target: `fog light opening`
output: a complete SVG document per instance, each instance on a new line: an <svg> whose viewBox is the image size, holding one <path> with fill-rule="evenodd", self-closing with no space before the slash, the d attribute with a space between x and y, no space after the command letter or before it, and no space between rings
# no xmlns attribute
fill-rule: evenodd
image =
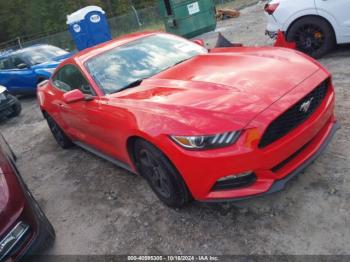
<svg viewBox="0 0 350 262"><path fill-rule="evenodd" d="M243 177L251 175L253 173L250 171L248 172L243 173L232 175L231 175L218 179L217 182L227 181L228 180L240 178L244 178Z"/></svg>
<svg viewBox="0 0 350 262"><path fill-rule="evenodd" d="M237 189L249 186L253 184L256 180L256 175L251 171L247 172L231 175L218 179L216 183L214 185L212 189L212 191L217 191L230 190Z"/></svg>

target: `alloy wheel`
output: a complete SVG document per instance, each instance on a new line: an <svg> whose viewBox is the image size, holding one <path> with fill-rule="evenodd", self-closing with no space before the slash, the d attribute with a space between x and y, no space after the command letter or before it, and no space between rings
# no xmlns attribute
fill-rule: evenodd
<svg viewBox="0 0 350 262"><path fill-rule="evenodd" d="M308 24L305 25L301 27L297 31L295 35L295 41L298 48L300 50L308 54L312 54L318 51L325 43L325 35L321 28L316 25Z"/></svg>
<svg viewBox="0 0 350 262"><path fill-rule="evenodd" d="M169 177L167 176L166 172L162 166L153 154L148 150L144 148L140 150L139 155L140 156L139 161L140 167L143 171L145 173L146 177L152 185L152 186L161 196L165 198L169 198L171 194Z"/></svg>

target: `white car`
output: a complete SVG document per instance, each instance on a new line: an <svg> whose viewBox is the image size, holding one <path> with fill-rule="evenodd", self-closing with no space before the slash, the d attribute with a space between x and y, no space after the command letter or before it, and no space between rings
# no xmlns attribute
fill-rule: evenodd
<svg viewBox="0 0 350 262"><path fill-rule="evenodd" d="M337 44L350 43L350 0L271 0L266 4L265 9L268 19L268 23L266 33L271 37L275 37L278 31L284 32L287 40L296 42L297 48L302 51L316 58L319 58L328 52Z"/></svg>

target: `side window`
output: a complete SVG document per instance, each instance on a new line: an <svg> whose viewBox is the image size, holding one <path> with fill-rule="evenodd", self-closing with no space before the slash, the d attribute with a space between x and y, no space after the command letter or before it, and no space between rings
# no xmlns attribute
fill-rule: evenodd
<svg viewBox="0 0 350 262"><path fill-rule="evenodd" d="M13 68L11 67L11 63L10 60L7 56L6 58L1 58L0 61L0 70L5 70Z"/></svg>
<svg viewBox="0 0 350 262"><path fill-rule="evenodd" d="M17 56L14 56L10 59L12 60L12 64L13 68L18 68L18 65L22 64L26 64L26 63L21 57Z"/></svg>
<svg viewBox="0 0 350 262"><path fill-rule="evenodd" d="M61 68L54 76L52 80L55 87L65 92L71 91L72 90L77 89L81 90L84 94L92 95L96 95L95 94L87 81L82 74L75 66L71 65L66 65Z"/></svg>

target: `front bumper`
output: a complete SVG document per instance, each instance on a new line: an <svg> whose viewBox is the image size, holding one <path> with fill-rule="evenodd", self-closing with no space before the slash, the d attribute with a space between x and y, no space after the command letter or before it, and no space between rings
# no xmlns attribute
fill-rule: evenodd
<svg viewBox="0 0 350 262"><path fill-rule="evenodd" d="M276 39L278 34L278 31L273 31L265 30L265 35L269 36L271 39Z"/></svg>
<svg viewBox="0 0 350 262"><path fill-rule="evenodd" d="M338 127L334 114L334 104L335 98L333 85L329 88L328 93L319 107L306 121L280 139L265 148L257 147L267 126L289 107L297 103L302 98L309 93L329 76L326 72L321 70L303 82L296 88L280 99L259 115L246 127L244 132L235 145L221 149L198 152L190 152L178 147L170 152L166 152L183 177L195 200L206 202L248 198L281 190L287 182L315 159L330 141ZM232 175L244 173L250 171L254 172L256 179L252 184L239 188L220 190L214 190L213 187L218 179Z"/></svg>
<svg viewBox="0 0 350 262"><path fill-rule="evenodd" d="M297 176L306 168L316 160L326 148L327 146L331 141L335 134L338 129L340 129L340 124L337 122L335 122L332 127L327 137L323 143L318 150L314 154L291 173L285 177L273 183L270 189L266 192L250 196L238 198L228 199L219 199L203 201L201 202L213 202L240 201L267 195L281 191L285 188L287 183Z"/></svg>
<svg viewBox="0 0 350 262"><path fill-rule="evenodd" d="M278 22L275 18L275 17L266 13L265 12L267 20L267 26L265 31L265 35L267 35L274 39L275 38L276 38L278 32L280 31L284 31L283 25Z"/></svg>

